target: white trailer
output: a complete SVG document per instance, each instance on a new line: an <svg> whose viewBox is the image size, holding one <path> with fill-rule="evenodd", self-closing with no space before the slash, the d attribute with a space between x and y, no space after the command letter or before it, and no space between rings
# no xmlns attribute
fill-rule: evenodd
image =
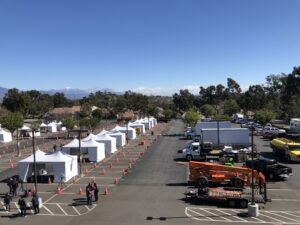
<svg viewBox="0 0 300 225"><path fill-rule="evenodd" d="M292 118L290 121L290 130L291 132L295 132L300 133L300 118Z"/></svg>
<svg viewBox="0 0 300 225"><path fill-rule="evenodd" d="M196 136L201 135L202 131L202 129L211 128L231 128L231 124L230 121L213 121L205 122L199 121L198 123L197 121L195 128L189 129L188 129L184 134L187 139L191 139L195 137Z"/></svg>
<svg viewBox="0 0 300 225"><path fill-rule="evenodd" d="M202 140L200 141L205 142L212 142L214 146L215 145L245 145L245 146L249 145L249 129L247 128L222 128L218 129L212 128L208 128L206 129L202 129L201 136Z"/></svg>

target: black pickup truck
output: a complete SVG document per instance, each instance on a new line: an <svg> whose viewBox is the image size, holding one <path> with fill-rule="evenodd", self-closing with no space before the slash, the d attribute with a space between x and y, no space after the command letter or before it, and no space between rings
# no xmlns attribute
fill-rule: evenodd
<svg viewBox="0 0 300 225"><path fill-rule="evenodd" d="M270 179L268 180L283 179L287 179L291 174L292 176L292 168L290 167L279 164L278 163L275 159L266 158L266 157L261 156L259 157L254 159L253 165L253 169L254 169L264 174L266 178ZM246 161L246 166L250 168L252 167L251 159Z"/></svg>

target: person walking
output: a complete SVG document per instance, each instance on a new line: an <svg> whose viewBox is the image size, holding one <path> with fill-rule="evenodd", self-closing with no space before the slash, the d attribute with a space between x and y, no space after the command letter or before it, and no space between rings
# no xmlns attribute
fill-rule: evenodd
<svg viewBox="0 0 300 225"><path fill-rule="evenodd" d="M8 194L10 193L6 193L5 197L4 198L4 202L6 210L6 211L10 211L11 207L10 208L10 203L12 199L11 195Z"/></svg>
<svg viewBox="0 0 300 225"><path fill-rule="evenodd" d="M99 189L98 188L96 182L94 182L93 185L94 194L95 202L98 202Z"/></svg>
<svg viewBox="0 0 300 225"><path fill-rule="evenodd" d="M16 197L17 196L17 192L19 184L17 179L15 177L12 182L12 193L13 197Z"/></svg>
<svg viewBox="0 0 300 225"><path fill-rule="evenodd" d="M89 183L86 188L86 193L87 201L87 205L92 205L92 198L93 188L91 184L92 183Z"/></svg>
<svg viewBox="0 0 300 225"><path fill-rule="evenodd" d="M33 209L34 209L35 214L38 214L39 212L39 196L36 194L34 194L31 201Z"/></svg>
<svg viewBox="0 0 300 225"><path fill-rule="evenodd" d="M23 197L21 197L18 202L18 203L20 210L20 216L26 217L26 212L27 206L26 202Z"/></svg>

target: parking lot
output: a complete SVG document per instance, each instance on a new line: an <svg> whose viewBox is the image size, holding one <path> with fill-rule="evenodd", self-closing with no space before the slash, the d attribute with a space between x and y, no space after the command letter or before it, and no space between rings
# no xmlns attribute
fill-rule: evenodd
<svg viewBox="0 0 300 225"><path fill-rule="evenodd" d="M90 163L84 164L83 172L87 169L88 173L74 182L70 182L65 185L60 195L55 194L57 184L38 184L38 191L44 202L40 215L27 217L26 220L33 224L52 224L52 220L44 220L44 218L56 216L57 223L66 224L76 223L93 224L100 220L102 224L178 224L203 224L236 223L259 224L263 223L272 224L299 224L300 218L299 208L300 204L300 173L299 164L287 164L293 168L294 174L285 181L268 182L268 197L273 200L260 207L260 216L256 218L250 218L246 216L247 210L236 208L232 209L220 204L200 202L187 202L184 196L186 189L186 167L176 164L177 151L183 148L186 141L175 135L183 131L185 125L180 121L172 121L170 125L160 124L156 134L160 134L165 128L164 135L147 135L143 137L146 142L144 146L140 145L141 137L135 141L132 141L110 158L98 164L96 168ZM86 206L84 202L85 195L79 195L79 188L85 189L86 184L95 179L100 189L100 201L92 206ZM263 140L258 135L254 140L258 150L264 154L272 156L268 141ZM13 206L15 212L9 213L1 211L2 218L8 218L7 223L14 219L13 214L18 211L17 207ZM16 224L23 222L23 218L18 218L12 222ZM1 184L1 192L7 190L6 184Z"/></svg>

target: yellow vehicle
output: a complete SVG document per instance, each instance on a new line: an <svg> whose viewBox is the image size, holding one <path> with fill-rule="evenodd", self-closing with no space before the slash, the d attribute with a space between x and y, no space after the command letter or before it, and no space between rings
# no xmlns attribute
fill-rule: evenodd
<svg viewBox="0 0 300 225"><path fill-rule="evenodd" d="M300 143L295 142L291 140L284 138L276 138L272 140L270 144L274 154L283 158L290 162L291 161L300 162Z"/></svg>

